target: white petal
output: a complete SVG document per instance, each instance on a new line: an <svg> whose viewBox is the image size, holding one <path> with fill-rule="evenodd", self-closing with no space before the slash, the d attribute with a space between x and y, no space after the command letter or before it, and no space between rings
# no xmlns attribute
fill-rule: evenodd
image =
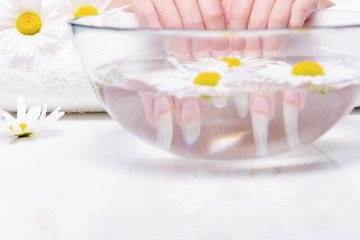
<svg viewBox="0 0 360 240"><path fill-rule="evenodd" d="M10 0L8 1L10 5L12 8L17 10L21 8L23 5L24 4L22 0Z"/></svg>
<svg viewBox="0 0 360 240"><path fill-rule="evenodd" d="M0 17L0 31L2 31L6 29L13 28L15 28L15 24L16 26L14 19L7 17Z"/></svg>
<svg viewBox="0 0 360 240"><path fill-rule="evenodd" d="M43 19L45 19L50 16L56 14L56 10L55 12L56 7L52 4L49 4L45 5L41 12L40 17Z"/></svg>
<svg viewBox="0 0 360 240"><path fill-rule="evenodd" d="M49 116L44 119L40 120L38 123L37 127L42 128L44 128L50 125L55 122L62 117L65 113L63 112L53 111Z"/></svg>
<svg viewBox="0 0 360 240"><path fill-rule="evenodd" d="M16 134L20 134L23 133L23 132L19 124L14 124L12 125L11 125L13 129L13 130Z"/></svg>
<svg viewBox="0 0 360 240"><path fill-rule="evenodd" d="M42 1L36 0L26 0L24 6L25 4L25 6L28 12L29 11L36 13L40 12L42 3L40 2Z"/></svg>
<svg viewBox="0 0 360 240"><path fill-rule="evenodd" d="M22 57L31 58L32 56L32 52L31 50L33 45L32 45L31 41L33 41L32 36L23 36L20 40L17 53L18 53L18 56Z"/></svg>
<svg viewBox="0 0 360 240"><path fill-rule="evenodd" d="M45 118L47 110L47 104L44 104L42 110L41 114L39 119L41 120Z"/></svg>
<svg viewBox="0 0 360 240"><path fill-rule="evenodd" d="M35 121L39 118L41 111L41 107L39 106L34 107L30 108L27 114L27 116L25 122L27 124L28 124Z"/></svg>
<svg viewBox="0 0 360 240"><path fill-rule="evenodd" d="M2 115L5 119L8 124L11 125L13 124L15 120L13 116L7 112L3 111L2 110Z"/></svg>
<svg viewBox="0 0 360 240"><path fill-rule="evenodd" d="M5 35L1 44L5 44L3 45L6 46L6 52L11 52L9 53L16 51L16 47L17 47L20 41L20 37L18 33L15 31L9 31L9 34Z"/></svg>
<svg viewBox="0 0 360 240"><path fill-rule="evenodd" d="M111 2L111 0L104 0L106 1L102 1L102 5L100 7L101 12L104 12L107 7L108 7Z"/></svg>
<svg viewBox="0 0 360 240"><path fill-rule="evenodd" d="M23 122L25 122L26 116L26 106L25 101L23 96L19 96L17 100L17 117L18 121Z"/></svg>
<svg viewBox="0 0 360 240"><path fill-rule="evenodd" d="M64 114L64 112L59 112L61 109L61 107L56 108L53 112L52 112L48 115L46 119L56 119L55 121L62 117Z"/></svg>

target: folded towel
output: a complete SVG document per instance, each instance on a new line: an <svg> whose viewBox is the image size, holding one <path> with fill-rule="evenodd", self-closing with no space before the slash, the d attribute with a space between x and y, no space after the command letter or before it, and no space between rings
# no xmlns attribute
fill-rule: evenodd
<svg viewBox="0 0 360 240"><path fill-rule="evenodd" d="M24 96L28 105L39 105L48 104L48 110L51 111L57 107L62 105L62 110L68 112L99 112L104 110L93 91L86 75L80 62L79 57L74 48L71 37L70 32L63 39L59 40L55 47L36 53L34 57L30 59L12 59L10 54L5 52L0 53L0 109L11 112L16 110L16 102L19 95ZM121 15L116 18L118 26L129 27L140 26L134 14L130 13L121 12Z"/></svg>
<svg viewBox="0 0 360 240"><path fill-rule="evenodd" d="M48 102L49 112L61 105L65 112L96 112L104 110L93 92L79 60L69 35L57 43L56 48L40 52L35 57L29 61L10 61L11 57L9 53L0 53L0 109L7 111L16 111L16 104L17 96L23 95L29 105L41 105ZM350 24L356 20L344 14L335 14L331 17L327 14L315 14L310 23L320 25L324 23L329 26L331 23ZM112 21L116 21L117 26L128 27L138 27L139 23L135 15L131 13L120 12L115 19L108 18ZM360 3L357 1L347 1L331 8L328 10L339 10L360 11Z"/></svg>

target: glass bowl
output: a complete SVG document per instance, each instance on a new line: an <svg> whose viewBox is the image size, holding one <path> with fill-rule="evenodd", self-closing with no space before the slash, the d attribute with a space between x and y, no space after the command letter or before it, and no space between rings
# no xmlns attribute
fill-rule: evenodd
<svg viewBox="0 0 360 240"><path fill-rule="evenodd" d="M71 21L74 41L85 69L90 77L92 86L108 113L126 129L141 139L174 154L192 158L211 159L244 159L268 156L285 152L303 145L310 144L329 130L332 126L353 109L360 89L360 50L358 45L360 38L360 25L321 26L314 23L306 28L292 29L221 31L193 30L160 30L124 27L118 17L123 15L114 11L102 16L87 17ZM351 14L356 19L360 19L360 13L348 13L334 12L333 14ZM114 148L119 147L114 142Z"/></svg>

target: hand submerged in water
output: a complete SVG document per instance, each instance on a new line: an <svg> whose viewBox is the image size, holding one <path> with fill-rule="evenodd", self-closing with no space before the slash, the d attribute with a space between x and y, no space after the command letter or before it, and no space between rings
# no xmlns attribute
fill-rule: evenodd
<svg viewBox="0 0 360 240"><path fill-rule="evenodd" d="M149 28L184 29L206 29L210 30L239 29L264 29L269 28L302 27L305 22L315 10L332 6L331 2L324 0L199 0L130 0L131 9L138 17L143 26ZM148 93L139 93L143 101L148 122L157 129L158 145L164 148L170 148L172 133L172 119L174 115L178 123L182 128L185 141L192 145L200 135L201 124L200 124L204 106L203 99L197 98L178 99L164 95L160 96L154 96ZM173 52L175 57L181 60L187 60L205 57L225 57L229 55L262 56L271 55L280 48L278 39L273 37L263 39L256 38L224 39L214 39L178 38L173 41ZM279 93L275 92L265 92L261 93L243 94L233 97L240 116L245 117L249 109L253 119L254 141L258 142L258 155L266 155L266 143L268 122L273 118L276 108L276 103ZM286 91L280 94L283 102L284 116L290 119L305 106L306 94L301 91Z"/></svg>

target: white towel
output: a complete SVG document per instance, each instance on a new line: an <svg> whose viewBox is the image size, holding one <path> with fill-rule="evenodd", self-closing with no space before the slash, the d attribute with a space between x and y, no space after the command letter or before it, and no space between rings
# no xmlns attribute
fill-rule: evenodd
<svg viewBox="0 0 360 240"><path fill-rule="evenodd" d="M9 53L0 53L0 109L11 112L16 110L16 102L19 95L24 96L28 106L48 104L48 110L52 112L56 107L61 106L63 111L70 112L95 112L104 111L92 89L87 76L80 62L79 57L73 45L70 33L61 39L54 48L38 52L34 57L26 61L12 60ZM140 26L134 14L122 12L116 19L116 24L120 27L133 27Z"/></svg>
<svg viewBox="0 0 360 240"><path fill-rule="evenodd" d="M42 52L36 55L36 57L30 61L24 62L17 62L9 61L10 55L6 53L0 53L0 109L7 111L16 111L16 102L17 96L22 95L26 98L28 105L41 105L48 102L49 112L60 105L67 112L95 112L104 110L95 95L85 74L71 40L70 35L60 41L55 49ZM132 13L123 13L116 18L118 26L129 27L135 27L140 25L136 18ZM341 24L347 24L349 20L344 16L329 17L329 15L315 15L311 23L322 24L320 23L339 22L339 17ZM339 10L360 11L360 4L358 0L354 1L346 1L329 9L330 10Z"/></svg>

